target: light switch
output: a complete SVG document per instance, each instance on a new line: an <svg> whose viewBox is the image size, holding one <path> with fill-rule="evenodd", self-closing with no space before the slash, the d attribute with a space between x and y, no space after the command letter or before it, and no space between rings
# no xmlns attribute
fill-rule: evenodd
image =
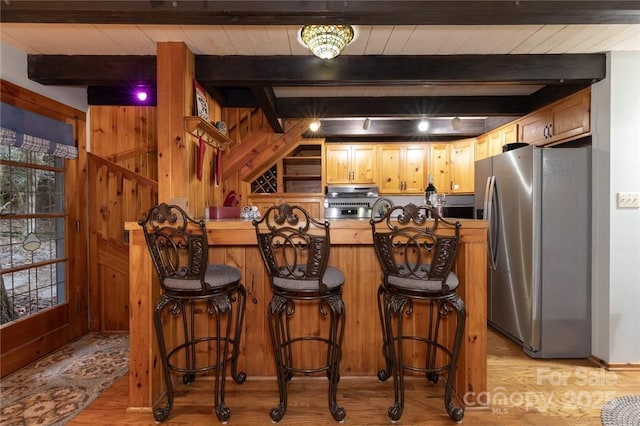
<svg viewBox="0 0 640 426"><path fill-rule="evenodd" d="M617 208L640 208L640 193L634 192L617 192Z"/></svg>

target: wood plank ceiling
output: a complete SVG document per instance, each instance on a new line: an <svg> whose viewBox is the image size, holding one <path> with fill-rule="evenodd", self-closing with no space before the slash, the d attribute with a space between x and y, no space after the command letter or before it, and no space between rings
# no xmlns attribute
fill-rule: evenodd
<svg viewBox="0 0 640 426"><path fill-rule="evenodd" d="M154 88L156 42L183 41L196 56L196 78L223 106L262 107L275 130L280 132L283 118L322 118L322 128L317 135L332 140L443 140L478 135L606 77L606 50L640 50L640 1L186 1L170 1L3 1L0 16L2 41L27 53L29 78L42 84L87 86L89 104L126 104L130 87L140 83ZM314 57L297 39L301 25L311 23L342 23L355 25L356 37L340 56L327 62ZM433 123L427 135L418 133L416 123L425 116ZM462 129L453 130L450 119L457 116L463 119ZM366 117L373 121L366 131L362 124Z"/></svg>

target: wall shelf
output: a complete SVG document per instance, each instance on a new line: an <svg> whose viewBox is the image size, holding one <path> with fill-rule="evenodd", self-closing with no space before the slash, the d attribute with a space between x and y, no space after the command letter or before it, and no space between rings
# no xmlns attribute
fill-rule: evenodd
<svg viewBox="0 0 640 426"><path fill-rule="evenodd" d="M200 117L194 116L186 116L184 120L185 131L198 139L202 137L206 143L222 150L225 150L229 147L234 144L234 141L222 133L214 126Z"/></svg>

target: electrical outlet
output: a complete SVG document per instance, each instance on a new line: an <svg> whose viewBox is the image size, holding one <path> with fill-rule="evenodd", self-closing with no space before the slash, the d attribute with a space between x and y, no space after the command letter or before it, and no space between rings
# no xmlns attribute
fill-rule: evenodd
<svg viewBox="0 0 640 426"><path fill-rule="evenodd" d="M617 192L617 208L640 208L640 193L634 192Z"/></svg>

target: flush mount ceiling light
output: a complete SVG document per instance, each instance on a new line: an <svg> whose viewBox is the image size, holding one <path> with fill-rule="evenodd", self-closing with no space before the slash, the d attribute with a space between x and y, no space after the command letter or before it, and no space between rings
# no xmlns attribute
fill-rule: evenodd
<svg viewBox="0 0 640 426"><path fill-rule="evenodd" d="M319 120L313 120L309 125L309 127L310 131L314 132L318 131L321 125L321 124Z"/></svg>
<svg viewBox="0 0 640 426"><path fill-rule="evenodd" d="M352 41L354 36L354 31L351 25L304 25L299 33L302 41L312 52L316 56L323 59L331 59L339 55L344 47Z"/></svg>
<svg viewBox="0 0 640 426"><path fill-rule="evenodd" d="M418 125L418 129L419 131L424 132L428 130L429 126L429 121L425 119L421 119Z"/></svg>

